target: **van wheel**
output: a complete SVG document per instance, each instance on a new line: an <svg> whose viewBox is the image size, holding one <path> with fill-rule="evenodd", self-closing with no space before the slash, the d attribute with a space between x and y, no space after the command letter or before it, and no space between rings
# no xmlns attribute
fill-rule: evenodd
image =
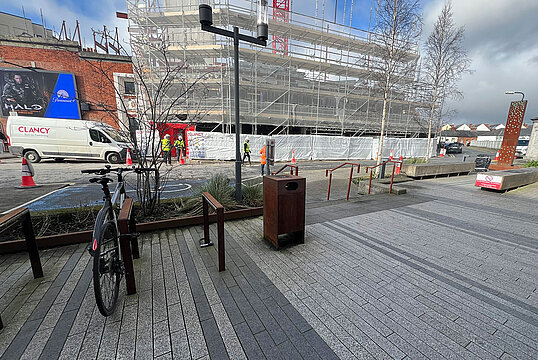
<svg viewBox="0 0 538 360"><path fill-rule="evenodd" d="M121 162L121 158L119 154L114 152L110 153L106 156L106 159L109 163L116 164Z"/></svg>
<svg viewBox="0 0 538 360"><path fill-rule="evenodd" d="M57 162L63 162L66 160L63 158L54 158L54 161Z"/></svg>
<svg viewBox="0 0 538 360"><path fill-rule="evenodd" d="M29 162L33 163L37 163L41 161L41 158L37 152L33 150L29 150L24 153L24 156Z"/></svg>

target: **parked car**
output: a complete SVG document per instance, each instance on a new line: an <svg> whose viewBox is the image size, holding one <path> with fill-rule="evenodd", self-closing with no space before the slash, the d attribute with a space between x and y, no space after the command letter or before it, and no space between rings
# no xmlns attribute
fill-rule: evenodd
<svg viewBox="0 0 538 360"><path fill-rule="evenodd" d="M463 151L463 144L461 143L457 143L457 142L455 143L447 144L445 145L446 153L462 153Z"/></svg>
<svg viewBox="0 0 538 360"><path fill-rule="evenodd" d="M528 147L529 141L530 140L518 140L518 142L516 148L515 156L519 158L520 158L526 155Z"/></svg>

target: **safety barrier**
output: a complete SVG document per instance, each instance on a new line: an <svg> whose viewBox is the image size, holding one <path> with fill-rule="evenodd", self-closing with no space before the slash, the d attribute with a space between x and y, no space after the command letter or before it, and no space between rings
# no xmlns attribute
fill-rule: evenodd
<svg viewBox="0 0 538 360"><path fill-rule="evenodd" d="M377 165L366 167L366 173L370 172L368 194L370 194L373 172L372 170L380 166L382 166L382 170L384 173L384 167L385 167L387 163L393 163L393 165L391 179L389 190L389 194L391 194L393 185L394 175L396 164L400 164L400 166L401 166L403 162L402 161L392 160L387 160Z"/></svg>
<svg viewBox="0 0 538 360"><path fill-rule="evenodd" d="M0 233L8 229L19 221L25 238L26 246L29 256L34 278L39 278L43 277L43 272L36 241L31 219L29 208L19 208L11 212L0 218ZM0 329L3 329L3 323L0 316Z"/></svg>
<svg viewBox="0 0 538 360"><path fill-rule="evenodd" d="M203 208L204 228L204 238L199 241L203 242L200 246L203 247L211 246L214 244L210 241L209 228L209 205L216 211L217 215L217 222L218 244L219 272L225 270L225 255L224 232L224 208L212 195L207 192L203 192L202 195Z"/></svg>
<svg viewBox="0 0 538 360"><path fill-rule="evenodd" d="M330 193L332 181L332 177L333 171L345 166L346 165L351 165L349 179L347 193L346 200L349 200L350 191L352 179L353 170L354 166L357 166L357 175L360 171L360 164L358 163L352 163L346 162L332 169L326 169L326 177L329 176L328 192L327 196L327 200L331 199L330 198Z"/></svg>
<svg viewBox="0 0 538 360"><path fill-rule="evenodd" d="M292 165L286 164L277 171L275 172L271 172L272 175L280 174L279 173L288 167L290 167L290 174L293 175L293 171L295 168L295 176L298 176L298 166L294 165Z"/></svg>

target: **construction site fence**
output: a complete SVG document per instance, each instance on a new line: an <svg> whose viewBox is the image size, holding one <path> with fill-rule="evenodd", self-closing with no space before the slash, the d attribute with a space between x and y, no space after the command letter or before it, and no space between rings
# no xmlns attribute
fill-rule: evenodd
<svg viewBox="0 0 538 360"><path fill-rule="evenodd" d="M495 149L500 149L502 144L502 139L498 140L479 140L481 141L475 140L471 140L471 146L472 146Z"/></svg>
<svg viewBox="0 0 538 360"><path fill-rule="evenodd" d="M261 157L260 151L265 144L267 139L274 139L276 152L275 161L291 161L294 154L296 160L337 160L372 159L376 157L379 146L379 138L373 137L354 137L311 135L278 135L274 136L254 135L241 135L241 153L243 153L244 142L248 139L250 145L251 157L252 161L259 161ZM187 136L190 159L231 160L235 159L235 134L188 131ZM426 156L427 138L393 138L385 137L383 147L383 157L388 157L392 149L394 159L402 156L406 158ZM432 139L430 154L435 153L434 148L437 143L437 139Z"/></svg>

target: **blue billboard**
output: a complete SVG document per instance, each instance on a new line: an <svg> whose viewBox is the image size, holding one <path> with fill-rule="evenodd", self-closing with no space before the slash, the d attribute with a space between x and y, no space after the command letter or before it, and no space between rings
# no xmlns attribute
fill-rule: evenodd
<svg viewBox="0 0 538 360"><path fill-rule="evenodd" d="M49 117L53 118L76 119L81 119L76 83L74 74L70 73L49 72L40 70L12 69L2 68L0 71L0 87L2 90L1 96L2 116L6 117L15 112L21 116Z"/></svg>

